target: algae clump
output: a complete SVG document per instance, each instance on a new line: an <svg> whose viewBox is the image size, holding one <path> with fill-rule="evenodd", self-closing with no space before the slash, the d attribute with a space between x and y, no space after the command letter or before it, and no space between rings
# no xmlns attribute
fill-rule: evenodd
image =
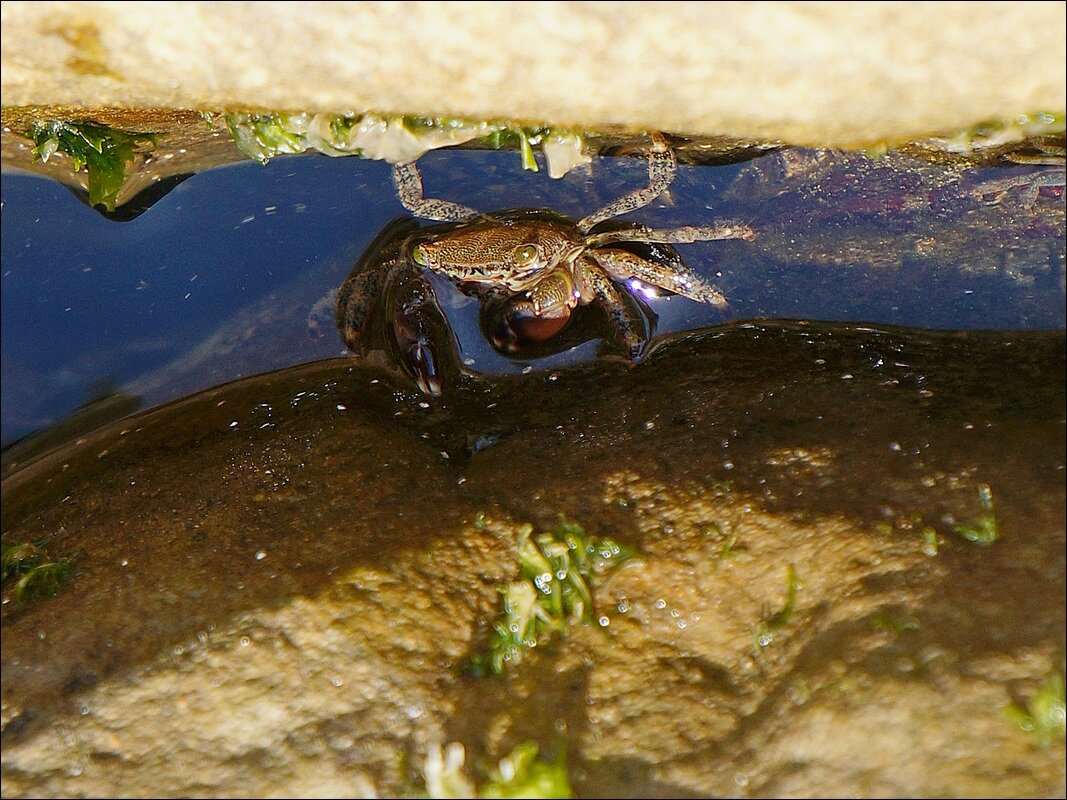
<svg viewBox="0 0 1067 800"><path fill-rule="evenodd" d="M121 131L107 126L85 121L54 120L35 123L27 134L34 143L33 158L45 162L57 152L65 153L72 159L74 172L87 170L89 199L90 206L102 205L109 211L114 211L118 194L126 178L126 171L133 162L136 148L143 144L155 144L155 134Z"/></svg>

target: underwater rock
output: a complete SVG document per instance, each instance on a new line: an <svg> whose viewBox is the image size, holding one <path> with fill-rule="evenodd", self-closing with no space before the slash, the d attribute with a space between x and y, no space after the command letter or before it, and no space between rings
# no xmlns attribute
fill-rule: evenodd
<svg viewBox="0 0 1067 800"><path fill-rule="evenodd" d="M11 469L3 483L3 541L47 540L56 552L85 551L55 598L2 605L4 795L392 795L421 792L423 759L441 742L462 742L472 763L494 763L524 741L565 754L577 795L1043 795L1064 793L1063 735L1040 742L1014 722L1064 664L1064 333L951 334L827 325L777 324L719 328L675 340L633 369L610 361L491 381L467 376L432 403L378 369L343 358L244 380L120 421ZM516 544L525 525L549 531L563 519L634 550L634 557L590 585L596 619L539 644L499 676L474 677L465 667L488 643L504 586L517 577ZM983 542L966 534L994 530Z"/></svg>

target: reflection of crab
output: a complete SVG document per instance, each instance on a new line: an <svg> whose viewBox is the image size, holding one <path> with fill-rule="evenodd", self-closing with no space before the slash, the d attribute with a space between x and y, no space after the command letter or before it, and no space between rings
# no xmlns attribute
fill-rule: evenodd
<svg viewBox="0 0 1067 800"><path fill-rule="evenodd" d="M654 134L648 162L649 186L625 195L578 222L551 211L523 209L481 215L464 205L423 198L421 178L413 162L395 166L394 177L401 203L418 217L447 223L420 230L409 220L386 230L360 260L338 293L337 322L347 346L356 351L365 338L373 311L372 303L384 294L386 305L397 309L391 326L400 359L426 393L440 393L439 367L422 309L434 302L431 287L419 273L424 268L449 278L463 291L482 299L507 299L498 339L505 346L544 341L562 330L575 307L596 301L605 309L634 361L643 353L647 340L617 284L643 283L723 308L726 298L686 266L670 244L736 238L751 240L756 235L748 226L737 224L657 230L638 225L602 224L609 219L645 206L670 187L676 172L675 158L663 138Z"/></svg>

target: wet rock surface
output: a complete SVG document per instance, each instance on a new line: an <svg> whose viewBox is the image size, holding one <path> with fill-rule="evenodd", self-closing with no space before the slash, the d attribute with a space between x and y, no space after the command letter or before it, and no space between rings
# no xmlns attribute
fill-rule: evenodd
<svg viewBox="0 0 1067 800"><path fill-rule="evenodd" d="M346 359L323 362L231 384L123 421L9 470L3 484L4 541L41 539L58 552L85 551L73 576L54 599L2 605L4 795L398 794L421 791L423 757L435 741L463 741L471 761L492 761L525 739L565 753L579 795L1046 795L1064 792L1064 742L1041 747L1003 715L1065 669L1064 334L944 334L798 324L726 326L675 341L632 370L610 361L487 383L469 376L432 404L383 373ZM635 548L640 555L594 588L598 621L536 650L500 677L472 678L463 667L484 646L499 604L498 586L514 578L516 533L525 522L546 529L563 517ZM982 546L960 533L994 516L997 539Z"/></svg>

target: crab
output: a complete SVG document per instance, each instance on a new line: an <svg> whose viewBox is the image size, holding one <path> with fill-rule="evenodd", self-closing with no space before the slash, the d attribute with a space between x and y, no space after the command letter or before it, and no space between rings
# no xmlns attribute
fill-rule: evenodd
<svg viewBox="0 0 1067 800"><path fill-rule="evenodd" d="M441 394L440 365L425 310L437 304L424 272L429 271L446 277L461 290L484 301L502 301L505 309L492 338L500 350L513 351L525 344L545 341L562 331L578 306L596 303L605 310L631 361L641 360L650 340L638 316L631 287L655 287L725 310L726 296L685 265L672 245L726 239L754 240L756 234L749 226L738 223L658 229L612 219L648 205L668 189L677 174L674 153L660 134L651 134L647 186L630 192L578 221L547 209L517 209L484 214L455 202L424 198L421 175L413 162L394 165L393 175L400 203L416 217L443 223L420 229L412 218L396 222L380 234L337 293L336 318L342 337L351 351L365 350L376 299L384 298L386 307L394 309L385 343L426 394Z"/></svg>

